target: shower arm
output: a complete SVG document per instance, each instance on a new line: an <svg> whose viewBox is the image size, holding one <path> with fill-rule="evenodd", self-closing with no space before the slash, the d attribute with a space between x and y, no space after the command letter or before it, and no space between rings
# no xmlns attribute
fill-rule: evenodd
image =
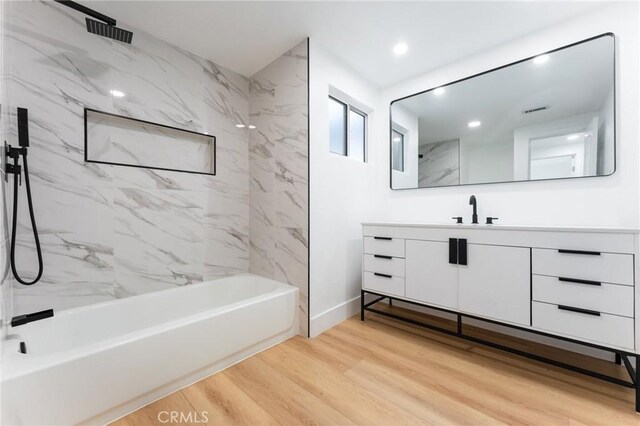
<svg viewBox="0 0 640 426"><path fill-rule="evenodd" d="M54 0L57 2L80 12L99 20L104 22L110 26L116 26L116 20L87 7L73 1L69 0Z"/></svg>

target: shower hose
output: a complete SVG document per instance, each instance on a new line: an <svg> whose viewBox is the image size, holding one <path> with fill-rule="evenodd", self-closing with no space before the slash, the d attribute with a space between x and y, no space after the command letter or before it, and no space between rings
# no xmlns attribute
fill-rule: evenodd
<svg viewBox="0 0 640 426"><path fill-rule="evenodd" d="M18 204L18 185L19 175L14 175L13 208L12 229L10 253L11 259L11 266L13 274L17 281L23 285L32 285L39 281L43 273L43 264L41 248L36 225L32 200L28 168L26 148L21 148L20 153L22 154L24 171L24 177L27 195L27 199L30 218L32 228L36 247L38 262L38 275L31 281L27 281L21 278L17 272L15 258L17 222ZM18 156L14 156L14 167L18 167Z"/></svg>

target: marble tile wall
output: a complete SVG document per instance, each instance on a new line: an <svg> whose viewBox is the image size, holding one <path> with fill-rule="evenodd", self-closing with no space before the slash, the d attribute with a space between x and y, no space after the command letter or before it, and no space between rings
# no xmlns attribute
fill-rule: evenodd
<svg viewBox="0 0 640 426"><path fill-rule="evenodd" d="M29 108L31 146L29 155L33 197L44 257L44 274L40 283L31 287L13 286L13 315L47 308L64 309L245 272L249 269L249 162L247 129L237 129L234 124L249 122L249 79L135 29L132 46L87 33L83 15L53 2L12 2L11 22L7 23L12 45L12 105ZM210 134L217 136L217 176L211 176L85 163L83 111L86 107ZM26 213L23 187L20 208L18 247L18 268L26 278L35 275L36 258ZM113 89L125 92L125 97L117 98L109 94ZM291 236L303 232L291 226ZM278 177L288 179L284 169Z"/></svg>
<svg viewBox="0 0 640 426"><path fill-rule="evenodd" d="M257 127L249 135L250 179L250 245L249 252L251 272L297 286L299 290L300 334L308 336L308 259L309 236L308 213L309 209L308 186L308 42L304 41L254 75L250 82L250 123Z"/></svg>
<svg viewBox="0 0 640 426"><path fill-rule="evenodd" d="M455 139L420 146L419 152L422 156L418 161L418 166L419 170L418 177L418 187L428 187L458 185L460 178L460 167L459 163L460 153L460 144L459 139Z"/></svg>
<svg viewBox="0 0 640 426"><path fill-rule="evenodd" d="M0 319L2 323L0 330L0 347L8 329L7 325L11 317L12 289L12 281L9 269L9 242L5 185L0 183ZM0 141L9 140L10 134L9 98L8 85L10 50L5 26L0 24ZM5 153L3 148L0 152L0 182L5 182ZM0 16L10 16L11 2L0 2ZM0 360L3 358L0 350ZM6 18L7 24L10 19Z"/></svg>

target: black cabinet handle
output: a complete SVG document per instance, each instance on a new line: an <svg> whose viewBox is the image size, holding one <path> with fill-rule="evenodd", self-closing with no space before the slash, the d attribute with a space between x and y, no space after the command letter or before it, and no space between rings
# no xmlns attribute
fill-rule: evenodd
<svg viewBox="0 0 640 426"><path fill-rule="evenodd" d="M384 237L374 236L373 238L377 240L387 240L389 241L393 239L390 237Z"/></svg>
<svg viewBox="0 0 640 426"><path fill-rule="evenodd" d="M568 282L582 284L597 286L601 286L603 284L600 282L588 280L578 279L562 277L559 277L558 280L562 282Z"/></svg>
<svg viewBox="0 0 640 426"><path fill-rule="evenodd" d="M449 263L452 264L457 264L458 262L458 240L454 238L449 238Z"/></svg>
<svg viewBox="0 0 640 426"><path fill-rule="evenodd" d="M392 278L392 276L387 274L378 273L374 273L375 276L378 276L386 278Z"/></svg>
<svg viewBox="0 0 640 426"><path fill-rule="evenodd" d="M376 255L378 254L374 255L374 258L377 258L391 260L392 258L392 256L380 255Z"/></svg>
<svg viewBox="0 0 640 426"><path fill-rule="evenodd" d="M458 265L467 265L467 240L465 239L458 239Z"/></svg>
<svg viewBox="0 0 640 426"><path fill-rule="evenodd" d="M599 312L595 311L581 308L577 308L569 306L563 305L557 305L558 309L568 311L585 314L593 316L599 316L602 314Z"/></svg>
<svg viewBox="0 0 640 426"><path fill-rule="evenodd" d="M575 250L571 250L559 249L558 252L562 254L569 254L588 255L592 255L597 256L601 255L601 252L589 251Z"/></svg>

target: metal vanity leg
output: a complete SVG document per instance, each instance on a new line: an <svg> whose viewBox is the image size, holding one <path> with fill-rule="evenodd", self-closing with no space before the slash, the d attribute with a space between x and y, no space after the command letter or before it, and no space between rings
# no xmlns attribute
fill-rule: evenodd
<svg viewBox="0 0 640 426"><path fill-rule="evenodd" d="M640 413L640 355L636 355L635 357L636 361L636 378L635 382L636 388L636 413Z"/></svg>
<svg viewBox="0 0 640 426"><path fill-rule="evenodd" d="M389 298L388 301L389 306L393 306L393 302L392 298Z"/></svg>
<svg viewBox="0 0 640 426"><path fill-rule="evenodd" d="M620 354L616 353L615 354L615 364L620 365L621 365L622 361Z"/></svg>
<svg viewBox="0 0 640 426"><path fill-rule="evenodd" d="M364 321L364 317L365 309L364 311L365 299L365 293L362 289L361 291L361 312L361 321Z"/></svg>

